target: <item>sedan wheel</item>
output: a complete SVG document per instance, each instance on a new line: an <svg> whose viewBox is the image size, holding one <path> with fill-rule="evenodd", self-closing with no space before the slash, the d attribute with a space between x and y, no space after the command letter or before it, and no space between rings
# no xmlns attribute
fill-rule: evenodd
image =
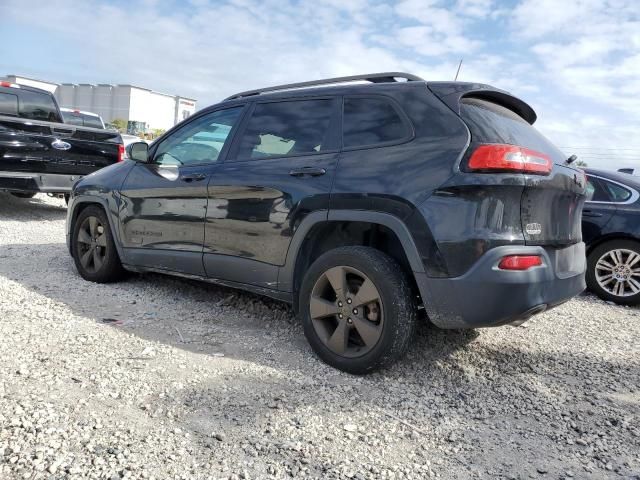
<svg viewBox="0 0 640 480"><path fill-rule="evenodd" d="M612 295L620 297L628 297L640 293L640 255L634 251L625 249L615 249L607 252L600 257L595 266L595 273L596 279L601 288Z"/></svg>
<svg viewBox="0 0 640 480"><path fill-rule="evenodd" d="M602 299L625 305L640 305L640 243L632 240L621 239L609 241L598 246L589 253L587 264L586 281L588 288Z"/></svg>

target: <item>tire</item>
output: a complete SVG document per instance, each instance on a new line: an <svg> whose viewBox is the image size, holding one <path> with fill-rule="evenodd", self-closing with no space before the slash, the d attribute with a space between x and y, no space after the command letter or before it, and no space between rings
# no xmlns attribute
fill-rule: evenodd
<svg viewBox="0 0 640 480"><path fill-rule="evenodd" d="M98 283L110 283L121 279L125 272L120 261L108 220L105 211L100 207L91 205L82 210L75 221L71 240L72 254L77 269L80 275L86 280ZM96 254L100 260L96 259Z"/></svg>
<svg viewBox="0 0 640 480"><path fill-rule="evenodd" d="M335 248L320 256L309 268L304 277L299 294L300 316L306 338L314 351L324 362L335 368L353 374L365 374L391 365L405 354L415 333L417 308L408 277L399 264L387 255L373 248L357 246ZM340 284L347 285L346 289L333 287Z"/></svg>
<svg viewBox="0 0 640 480"><path fill-rule="evenodd" d="M37 193L38 192L9 192L11 195L18 198L27 199L33 198Z"/></svg>
<svg viewBox="0 0 640 480"><path fill-rule="evenodd" d="M611 301L623 305L640 305L640 242L620 239L606 242L596 247L589 255L587 261L586 283L589 290L605 301ZM615 267L611 274L614 278L607 283L609 272L609 266Z"/></svg>

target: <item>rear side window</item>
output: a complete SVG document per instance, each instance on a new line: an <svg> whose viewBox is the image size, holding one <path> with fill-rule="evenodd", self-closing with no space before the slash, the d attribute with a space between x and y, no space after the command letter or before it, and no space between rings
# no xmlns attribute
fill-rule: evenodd
<svg viewBox="0 0 640 480"><path fill-rule="evenodd" d="M410 130L390 101L380 98L346 97L344 101L343 128L343 144L344 148L368 146L398 141L410 137Z"/></svg>
<svg viewBox="0 0 640 480"><path fill-rule="evenodd" d="M632 195L631 191L619 185L600 178L590 177L589 175L587 186L587 201L599 202L618 203L627 201Z"/></svg>
<svg viewBox="0 0 640 480"><path fill-rule="evenodd" d="M331 148L329 144L330 124L334 102L329 99L289 101L275 103L257 104L240 140L237 160L255 159L312 154L325 151Z"/></svg>
<svg viewBox="0 0 640 480"><path fill-rule="evenodd" d="M5 115L18 116L18 98L16 95L5 93L0 93L0 115Z"/></svg>
<svg viewBox="0 0 640 480"><path fill-rule="evenodd" d="M531 125L510 109L483 99L466 97L461 100L461 116L469 128L473 142L487 144L495 143L522 146L550 155L555 161L564 160L564 155L547 139Z"/></svg>
<svg viewBox="0 0 640 480"><path fill-rule="evenodd" d="M42 93L23 90L19 92L19 115L24 118L54 122L58 122L62 119L59 118L58 111L52 96Z"/></svg>

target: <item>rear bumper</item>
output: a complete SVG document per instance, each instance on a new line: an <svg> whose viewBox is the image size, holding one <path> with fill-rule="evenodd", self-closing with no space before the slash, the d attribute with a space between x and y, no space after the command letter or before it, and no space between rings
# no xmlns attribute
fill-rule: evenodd
<svg viewBox="0 0 640 480"><path fill-rule="evenodd" d="M70 193L73 185L81 176L79 175L57 174L38 173L26 172L14 172L0 171L0 190L23 192L65 193Z"/></svg>
<svg viewBox="0 0 640 480"><path fill-rule="evenodd" d="M461 276L453 278L431 278L421 273L415 274L426 310L432 322L441 328L471 328L497 326L524 321L531 316L568 300L585 290L585 278L586 260L584 242L562 249L520 246L505 246L492 249L482 256L468 272ZM497 269L497 265L502 257L517 254L542 256L544 265L524 271L506 271Z"/></svg>

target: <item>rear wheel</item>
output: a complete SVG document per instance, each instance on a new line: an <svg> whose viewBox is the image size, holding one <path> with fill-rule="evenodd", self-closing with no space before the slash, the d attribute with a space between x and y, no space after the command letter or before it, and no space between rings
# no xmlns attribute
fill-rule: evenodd
<svg viewBox="0 0 640 480"><path fill-rule="evenodd" d="M19 198L28 199L33 198L36 194L36 192L8 192L13 196Z"/></svg>
<svg viewBox="0 0 640 480"><path fill-rule="evenodd" d="M391 257L373 248L354 246L334 249L322 255L311 265L304 278L300 293L300 313L305 335L316 354L324 361L335 368L354 374L364 374L392 364L406 352L415 330L416 316L416 307L408 279L401 267Z"/></svg>
<svg viewBox="0 0 640 480"><path fill-rule="evenodd" d="M640 305L640 243L630 240L613 240L598 246L591 252L588 258L588 265L586 280L588 288L602 299L625 305Z"/></svg>
<svg viewBox="0 0 640 480"><path fill-rule="evenodd" d="M77 270L84 279L99 283L106 283L118 280L123 276L124 272L114 242L107 217L103 209L97 206L89 206L80 212L75 223L71 241L73 256Z"/></svg>

